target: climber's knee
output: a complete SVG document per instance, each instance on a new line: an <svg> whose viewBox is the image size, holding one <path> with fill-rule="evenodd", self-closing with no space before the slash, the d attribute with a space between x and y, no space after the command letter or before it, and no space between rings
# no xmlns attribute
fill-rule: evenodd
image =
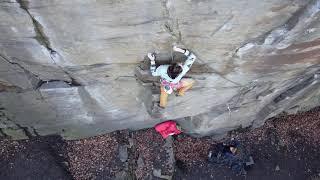
<svg viewBox="0 0 320 180"><path fill-rule="evenodd" d="M195 82L196 81L190 78L185 78L181 80L182 86L183 87L192 86Z"/></svg>
<svg viewBox="0 0 320 180"><path fill-rule="evenodd" d="M184 96L186 91L190 89L193 85L195 81L193 79L185 78L187 79L183 79L181 80L182 86L178 91L178 95L180 96Z"/></svg>

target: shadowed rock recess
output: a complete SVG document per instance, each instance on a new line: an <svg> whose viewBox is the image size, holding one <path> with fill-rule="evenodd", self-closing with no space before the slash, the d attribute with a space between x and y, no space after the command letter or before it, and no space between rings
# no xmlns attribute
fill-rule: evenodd
<svg viewBox="0 0 320 180"><path fill-rule="evenodd" d="M0 135L20 139L41 135L60 134L67 139L74 139L92 136L122 129L138 129L150 127L162 121L174 119L180 123L187 133L197 136L210 135L224 135L227 131L240 127L257 127L262 125L266 119L283 112L293 113L320 105L320 0L244 0L240 1L228 0L219 1L171 0L112 0L108 1L56 0L0 0ZM158 109L159 92L157 79L151 78L144 57L147 52L158 51L160 60L170 61L179 59L178 55L172 53L171 48L173 44L188 48L198 56L198 60L187 75L196 80L195 87L183 97L170 96L167 109Z"/></svg>

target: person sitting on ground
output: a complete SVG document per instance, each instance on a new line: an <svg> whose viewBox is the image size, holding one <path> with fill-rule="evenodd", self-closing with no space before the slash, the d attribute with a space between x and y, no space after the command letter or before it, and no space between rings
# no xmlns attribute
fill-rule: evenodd
<svg viewBox="0 0 320 180"><path fill-rule="evenodd" d="M245 175L246 173L246 169L247 169L252 165L254 164L252 157L248 155L248 153L245 148L242 147L239 142L235 140L231 140L231 141L223 143L219 143L215 146L213 150L210 151L208 157L208 161L212 163L225 165L229 167L237 174Z"/></svg>
<svg viewBox="0 0 320 180"><path fill-rule="evenodd" d="M151 66L150 64L150 69L152 76L160 76L161 87L160 102L160 107L165 108L167 104L167 101L168 95L172 93L173 91L178 90L178 94L179 96L183 96L187 90L191 88L194 84L194 80L190 78L183 78L183 77L189 70L196 59L196 56L188 50L186 49L179 48L175 46L174 45L173 49L175 52L179 52L184 54L187 58L184 64L178 63L162 65L156 67L156 54L154 53L148 53L148 55L147 55L150 60Z"/></svg>

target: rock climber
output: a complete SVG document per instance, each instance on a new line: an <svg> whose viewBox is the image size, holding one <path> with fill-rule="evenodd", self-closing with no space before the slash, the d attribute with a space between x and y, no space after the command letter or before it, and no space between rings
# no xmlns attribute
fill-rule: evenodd
<svg viewBox="0 0 320 180"><path fill-rule="evenodd" d="M178 96L183 96L187 90L191 88L194 84L194 80L190 78L183 78L183 77L189 70L196 59L196 57L193 53L186 49L184 49L174 46L172 51L178 52L184 54L187 58L184 63L185 64L178 63L162 65L156 67L156 53L148 53L148 55L147 55L150 60L150 70L152 74L152 76L160 76L161 87L160 102L160 107L165 108L167 104L167 99L169 94L170 94L174 91L178 91Z"/></svg>

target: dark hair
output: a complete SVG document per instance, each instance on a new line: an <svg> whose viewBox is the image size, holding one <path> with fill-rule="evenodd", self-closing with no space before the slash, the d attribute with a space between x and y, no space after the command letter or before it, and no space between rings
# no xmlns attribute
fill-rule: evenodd
<svg viewBox="0 0 320 180"><path fill-rule="evenodd" d="M182 67L176 63L175 63L171 65L170 65L167 71L169 77L173 79L175 79L182 71Z"/></svg>

